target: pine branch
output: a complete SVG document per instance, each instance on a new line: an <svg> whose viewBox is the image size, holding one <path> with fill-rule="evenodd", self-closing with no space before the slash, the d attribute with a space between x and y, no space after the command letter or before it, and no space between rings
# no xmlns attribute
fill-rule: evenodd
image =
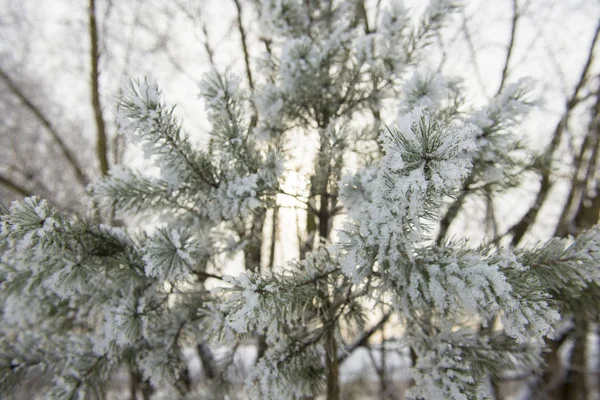
<svg viewBox="0 0 600 400"><path fill-rule="evenodd" d="M213 175L212 166L207 154L194 151L186 135L182 134L182 127L174 114L174 108L168 108L161 99L162 95L157 85L146 80L142 82L132 80L128 96L121 99L120 108L126 118L130 120L128 123L134 134L138 133L152 153L161 157L166 166L175 170L194 174L185 178L196 178L215 189L220 186Z"/></svg>
<svg viewBox="0 0 600 400"><path fill-rule="evenodd" d="M85 382L88 377L93 374L95 370L101 366L101 363L108 361L107 354L103 354L95 359L94 363L85 371L83 371L83 375L77 377L77 382L70 392L68 396L70 398L79 398L78 392L81 387Z"/></svg>
<svg viewBox="0 0 600 400"><path fill-rule="evenodd" d="M175 195L168 183L163 180L148 178L132 171L124 170L128 174L124 176L108 176L94 184L94 196L108 200L112 207L135 213L140 213L148 211L171 210L182 210L194 215L201 215L201 209L193 203L189 201L190 197L190 188L186 186L178 188Z"/></svg>
<svg viewBox="0 0 600 400"><path fill-rule="evenodd" d="M164 135L166 141L170 146L173 149L182 157L186 165L191 168L199 179L208 185L214 188L219 188L219 184L208 178L190 158L186 152L178 142L175 137L177 135L170 135L167 127L167 129Z"/></svg>

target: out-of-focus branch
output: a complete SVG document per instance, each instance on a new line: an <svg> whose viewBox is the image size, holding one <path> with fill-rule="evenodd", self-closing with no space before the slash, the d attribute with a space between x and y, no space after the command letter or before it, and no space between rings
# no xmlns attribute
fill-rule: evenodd
<svg viewBox="0 0 600 400"><path fill-rule="evenodd" d="M198 270L200 271L196 271L197 276L203 281L209 278L215 279L223 281L224 280L223 276L206 272L207 271L202 271Z"/></svg>
<svg viewBox="0 0 600 400"><path fill-rule="evenodd" d="M494 239L494 244L499 246L498 226L495 209L494 199L490 191L486 191L485 197L486 209L486 233L489 237Z"/></svg>
<svg viewBox="0 0 600 400"><path fill-rule="evenodd" d="M551 170L550 166L552 158L561 140L568 123L568 121L573 110L580 101L580 93L588 79L588 76L594 56L594 52L600 33L600 21L596 27L592 42L589 50L587 59L578 82L575 87L571 96L566 103L565 110L555 129L550 143L544 154L545 163L549 166L543 169L540 188L532 205L519 222L509 229L507 233L512 233L513 237L511 241L511 246L517 246L525 234L534 222L541 208L545 202L549 194L552 184L550 178L551 174Z"/></svg>
<svg viewBox="0 0 600 400"><path fill-rule="evenodd" d="M387 312L379 321L379 322L369 329L361 334L354 342L348 345L342 354L338 356L338 360L339 364L343 363L356 349L367 344L371 336L372 336L384 326L387 321L388 321L392 314L391 312Z"/></svg>
<svg viewBox="0 0 600 400"><path fill-rule="evenodd" d="M249 52L247 44L247 34L243 24L242 15L242 9L241 5L240 0L233 0L235 4L237 11L237 24L240 35L241 46L243 51L244 56L244 60L247 78L249 86L251 93L254 93L254 83L251 69ZM252 100L252 107L254 111L250 123L250 129L256 127L258 120L258 116L256 108Z"/></svg>
<svg viewBox="0 0 600 400"><path fill-rule="evenodd" d="M588 74L594 58L594 51L600 35L600 20L596 27L593 39L592 40L584 68L572 96L567 103L567 107L573 108L578 104L581 99L579 95L583 87L588 81Z"/></svg>
<svg viewBox="0 0 600 400"><path fill-rule="evenodd" d="M501 81L498 89L497 94L500 94L502 91L506 82L509 72L510 62L514 47L516 35L516 31L518 20L520 15L519 13L518 0L513 0L513 11L511 27L511 31L509 43L507 49L507 53L501 77Z"/></svg>
<svg viewBox="0 0 600 400"><path fill-rule="evenodd" d="M91 73L90 77L91 83L91 98L95 119L97 138L97 155L101 174L105 176L108 172L107 137L105 123L103 118L99 90L99 57L98 36L96 16L95 0L89 0L89 26L90 42L91 46L90 51L90 59Z"/></svg>
<svg viewBox="0 0 600 400"><path fill-rule="evenodd" d="M0 174L0 185L4 186L10 190L24 197L29 197L33 195L33 193L21 185L9 178Z"/></svg>
<svg viewBox="0 0 600 400"><path fill-rule="evenodd" d="M51 123L44 113L32 102L11 78L0 68L0 79L2 79L14 95L19 98L24 105L36 118L40 123L48 132L51 136L53 140L58 146L62 154L74 171L78 181L84 188L89 182L89 180L77 162L75 157L61 137L56 129Z"/></svg>
<svg viewBox="0 0 600 400"><path fill-rule="evenodd" d="M210 63L213 68L215 67L214 55L214 51L210 44L209 40L208 31L206 24L207 23L203 23L202 25L202 29L204 36L205 40L204 41L204 47L208 57Z"/></svg>
<svg viewBox="0 0 600 400"><path fill-rule="evenodd" d="M374 24L373 31L377 31L378 27L379 20L381 11L381 6L382 0L377 0L377 2L375 8Z"/></svg>
<svg viewBox="0 0 600 400"><path fill-rule="evenodd" d="M28 169L23 169L25 166L25 162L16 159L19 165L7 164L2 165L6 168L10 180L13 182L19 182L18 185L23 188L30 188L26 190L30 196L35 194L43 197L50 201L52 196L53 198L55 193L49 189L45 183L39 179L39 174L37 174L33 171ZM68 207L63 206L62 209L66 211Z"/></svg>
<svg viewBox="0 0 600 400"><path fill-rule="evenodd" d="M356 4L356 24L360 23L361 19L364 25L365 33L368 34L372 32L370 27L369 25L368 16L365 5L365 1L363 0L362 1L358 1Z"/></svg>
<svg viewBox="0 0 600 400"><path fill-rule="evenodd" d="M254 89L254 84L250 65L249 50L248 52L247 42L246 31L243 24L242 17L242 11L241 4L239 0L233 0L236 6L237 12L237 24L240 35L242 48L244 56L245 65L247 77L250 89L253 93Z"/></svg>
<svg viewBox="0 0 600 400"><path fill-rule="evenodd" d="M447 61L447 56L446 47L447 47L443 40L442 36L440 32L436 32L435 36L441 56L440 61L437 68L436 69L437 72L441 74Z"/></svg>
<svg viewBox="0 0 600 400"><path fill-rule="evenodd" d="M588 184L592 184L594 177L597 173L598 149L600 142L600 87L596 92L596 101L592 110L591 120L589 124L588 132L585 138L578 155L575 159L575 166L570 184L570 192L556 227L555 236L565 236L569 234L576 234L579 229L586 229L597 223L598 218L593 216L594 212L590 213L597 205L599 196L589 199L587 195ZM591 207L585 207L588 201Z"/></svg>
<svg viewBox="0 0 600 400"><path fill-rule="evenodd" d="M440 224L440 229L437 236L436 240L436 244L440 245L446 236L448 232L449 228L451 224L458 215L461 208L467 196L468 191L471 184L473 180L472 176L467 178L463 184L462 188L456 199L454 201L450 206L442 218Z"/></svg>
<svg viewBox="0 0 600 400"><path fill-rule="evenodd" d="M462 15L462 29L461 29L469 50L469 55L471 59L473 66L474 71L477 78L478 85L480 86L481 91L485 94L486 85L484 84L480 69L479 68L476 57L476 52L472 37L469 29L467 24L468 20L463 10L461 13Z"/></svg>
<svg viewBox="0 0 600 400"><path fill-rule="evenodd" d="M509 228L506 234L513 234L511 242L511 246L517 246L536 219L539 212L542 206L545 202L549 194L552 184L550 179L551 171L551 167L545 167L543 171L539 189L535 199L532 205L518 223ZM552 140L545 153L545 159L550 160L559 144L566 126L571 109L565 111L562 118L558 123L553 134Z"/></svg>
<svg viewBox="0 0 600 400"><path fill-rule="evenodd" d="M271 232L270 253L269 251L268 271L273 271L275 259L275 254L277 238L278 226L279 221L278 220L279 208L276 204L272 211Z"/></svg>

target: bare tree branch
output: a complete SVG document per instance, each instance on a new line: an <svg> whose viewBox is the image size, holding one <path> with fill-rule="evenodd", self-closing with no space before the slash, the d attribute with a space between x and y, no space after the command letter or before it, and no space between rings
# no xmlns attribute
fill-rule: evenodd
<svg viewBox="0 0 600 400"><path fill-rule="evenodd" d="M582 212L586 209L583 205L586 195L587 184L592 184L596 169L598 148L600 139L599 137L600 111L600 87L596 93L596 101L592 110L592 118L589 124L589 128L583 143L578 154L575 158L575 166L570 184L570 191L555 231L555 236L564 236L575 233L572 226L575 221L581 218Z"/></svg>
<svg viewBox="0 0 600 400"><path fill-rule="evenodd" d="M44 113L32 102L11 78L0 67L0 78L5 82L9 89L15 96L19 98L26 108L30 110L38 120L43 127L48 131L54 141L58 146L62 154L74 171L78 181L84 188L90 181L79 165L73 153L69 149L61 137L56 129L51 123Z"/></svg>
<svg viewBox="0 0 600 400"><path fill-rule="evenodd" d="M501 93L504 87L507 78L509 73L509 68L510 62L514 47L515 42L516 34L517 23L520 15L519 13L518 0L513 0L513 13L511 27L511 31L509 43L507 49L507 53L501 77L501 81L498 89L497 94Z"/></svg>
<svg viewBox="0 0 600 400"><path fill-rule="evenodd" d="M33 195L34 194L23 186L15 182L11 179L5 176L1 175L0 176L0 185L4 186L10 190L24 197L29 197Z"/></svg>
<svg viewBox="0 0 600 400"><path fill-rule="evenodd" d="M237 12L237 21L238 29L240 33L242 49L243 50L246 72L249 85L252 92L254 91L254 84L250 64L248 47L247 46L247 41L245 27L244 29L242 18L242 11L241 4L239 0L233 0L236 6Z"/></svg>
<svg viewBox="0 0 600 400"><path fill-rule="evenodd" d="M40 180L35 171L26 168L25 162L19 162L19 165L7 164L2 165L7 169L8 176L11 176L10 180L13 182L19 182L19 186L23 188L28 187L27 192L31 195L37 194L50 200L50 197L54 197L55 193L48 188L45 183ZM64 211L69 208L63 206Z"/></svg>
<svg viewBox="0 0 600 400"><path fill-rule="evenodd" d="M392 314L390 311L381 318L379 322L369 329L363 332L354 342L347 346L343 353L338 356L338 360L339 364L343 363L349 356L353 352L359 347L365 346L370 338L374 334L384 326L387 321L388 321Z"/></svg>
<svg viewBox="0 0 600 400"><path fill-rule="evenodd" d="M251 93L254 93L254 83L251 68L249 51L247 45L247 36L246 31L243 24L242 17L242 11L241 4L239 0L233 0L236 6L237 12L237 24L240 35L241 44L244 56L244 60L247 78L249 86ZM258 120L258 114L253 99L250 104L252 104L253 114L251 118L249 128L252 129L257 126Z"/></svg>
<svg viewBox="0 0 600 400"><path fill-rule="evenodd" d="M461 13L462 17L462 32L469 50L469 55L471 59L473 66L474 71L477 78L477 81L483 94L487 93L486 92L486 87L483 81L482 75L477 63L475 46L474 45L470 31L467 24L468 19L463 10Z"/></svg>
<svg viewBox="0 0 600 400"><path fill-rule="evenodd" d="M440 224L440 229L437 236L436 240L436 244L439 245L443 241L447 234L451 224L458 215L461 208L466 198L471 184L473 180L472 176L470 176L464 182L460 192L456 199L450 206L442 218Z"/></svg>
<svg viewBox="0 0 600 400"><path fill-rule="evenodd" d="M539 211L545 202L549 194L552 184L550 180L551 170L550 165L554 154L559 145L569 120L571 113L580 100L580 93L588 79L588 76L594 56L594 52L600 33L600 21L596 27L592 42L589 50L587 59L578 82L575 87L571 97L567 100L564 112L554 131L551 142L546 150L544 154L544 158L549 167L542 170L542 178L540 188L532 205L519 222L509 229L507 233L512 233L513 237L511 241L511 246L517 246L520 242L524 235L535 221Z"/></svg>
<svg viewBox="0 0 600 400"><path fill-rule="evenodd" d="M202 27L202 29L205 39L203 44L211 65L214 69L215 65L214 56L214 51L209 42L208 30L205 22L203 22Z"/></svg>

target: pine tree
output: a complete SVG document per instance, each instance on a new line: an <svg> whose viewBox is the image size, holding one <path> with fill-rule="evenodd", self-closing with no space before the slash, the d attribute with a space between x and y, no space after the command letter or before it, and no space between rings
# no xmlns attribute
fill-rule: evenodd
<svg viewBox="0 0 600 400"><path fill-rule="evenodd" d="M120 130L141 147L160 171L158 177L118 166L88 188L99 208L85 216L66 215L35 196L14 204L2 215L0 274L3 306L0 345L0 387L3 392L44 370L53 376L52 398L81 398L95 395L126 364L153 387L168 391L170 398L193 396L183 349L196 346L210 360L210 344L219 343L234 348L242 338L255 338L260 345L259 357L245 384L247 397L263 399L305 398L323 393L331 400L340 398L339 363L354 346L343 343L350 336L358 341L368 340L369 309L377 307L404 329L403 341L413 356L411 397L430 399L489 398L489 382L508 370L540 370L544 338L550 337L573 301L598 301L600 233L596 227L575 238L553 240L532 249L501 248L497 242L472 248L466 241L444 240L436 232L446 200L469 190L482 198L517 186L523 172L536 166L536 160L519 141L514 130L533 105L528 80L509 84L483 108L468 109L459 81L425 69L428 44L457 6L449 1L434 1L416 21L397 3L373 20L362 2L268 0L258 3L265 53L254 81L248 66L249 91L235 75L216 70L205 76L200 89L212 128L207 146L195 147L156 83L149 79L132 80L118 104ZM287 264L265 269L261 252L266 215L275 215L282 195L305 199L307 230L300 238L299 258ZM292 159L305 156L292 152L297 137L315 139L313 166L304 194L285 191ZM120 215L161 216L161 224L149 232L132 225L125 230L106 223L114 210ZM210 396L223 399L227 390L227 373L216 365ZM234 276L223 275L223 259L244 254L246 271ZM206 279L223 281L219 290L207 290ZM344 211L343 227L334 228Z"/></svg>

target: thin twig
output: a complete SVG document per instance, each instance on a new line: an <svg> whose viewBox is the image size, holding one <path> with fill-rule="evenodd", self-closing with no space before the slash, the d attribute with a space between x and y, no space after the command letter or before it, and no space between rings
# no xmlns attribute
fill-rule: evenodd
<svg viewBox="0 0 600 400"><path fill-rule="evenodd" d="M237 12L237 21L238 29L240 33L242 49L243 50L246 72L249 86L252 92L254 91L254 84L251 70L250 66L249 53L247 45L246 31L243 25L242 16L242 10L241 5L239 0L233 0L236 6Z"/></svg>
<svg viewBox="0 0 600 400"><path fill-rule="evenodd" d="M248 83L251 93L254 93L254 83L251 69L250 60L249 50L247 44L247 34L243 24L242 15L242 9L241 4L239 0L233 0L236 6L237 12L237 24L240 35L242 49L244 56L244 60L246 72ZM253 114L251 118L249 127L251 130L257 126L258 120L258 115L256 107L253 100L251 100L252 110L253 108Z"/></svg>
<svg viewBox="0 0 600 400"><path fill-rule="evenodd" d="M215 65L214 56L214 51L210 44L207 25L204 21L202 24L202 31L204 35L204 41L203 45L208 57L210 64L213 69L216 69Z"/></svg>
<svg viewBox="0 0 600 400"><path fill-rule="evenodd" d="M483 94L487 93L486 92L486 86L483 81L482 75L477 62L476 52L472 37L467 24L468 20L463 10L462 14L462 32L464 36L466 42L469 49L469 55L471 59L473 66L474 71L477 78L478 85L479 85Z"/></svg>
<svg viewBox="0 0 600 400"><path fill-rule="evenodd" d="M510 38L507 50L507 54L505 59L505 63L502 71L501 80L497 93L498 96L502 91L504 87L507 78L508 78L510 62L514 47L515 40L516 36L516 32L517 24L520 14L519 13L518 0L513 0L513 13L511 27L511 31Z"/></svg>

